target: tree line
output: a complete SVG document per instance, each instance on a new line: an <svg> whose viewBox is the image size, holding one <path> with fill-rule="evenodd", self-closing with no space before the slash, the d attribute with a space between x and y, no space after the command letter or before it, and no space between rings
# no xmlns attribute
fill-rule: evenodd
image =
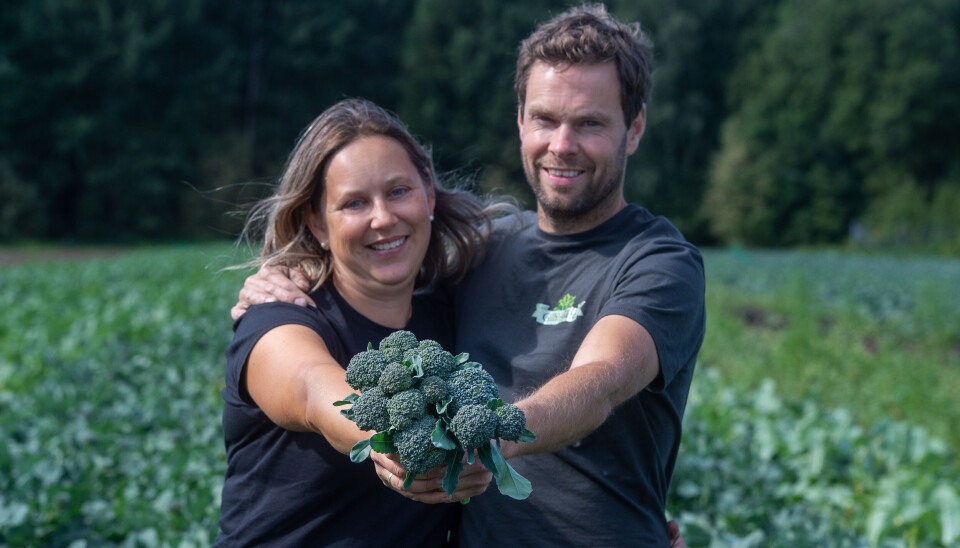
<svg viewBox="0 0 960 548"><path fill-rule="evenodd" d="M343 97L366 97L397 113L433 150L439 169L469 175L477 192L505 191L532 207L519 160L513 81L516 46L535 26L571 4L555 0L448 2L437 0L366 0L338 3L261 0L233 3L211 0L14 0L0 15L0 240L123 241L236 237L245 206L269 191L300 131L325 108ZM852 242L960 251L960 79L960 0L774 0L682 0L642 2L612 0L606 4L620 20L639 20L655 46L654 92L641 148L628 162L626 197L672 219L694 243L776 246Z"/></svg>

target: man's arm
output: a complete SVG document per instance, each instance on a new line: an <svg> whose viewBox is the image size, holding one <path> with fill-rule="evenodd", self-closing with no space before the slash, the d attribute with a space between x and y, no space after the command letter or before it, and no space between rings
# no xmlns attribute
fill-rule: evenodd
<svg viewBox="0 0 960 548"><path fill-rule="evenodd" d="M648 386L658 375L660 366L655 344L647 330L637 322L624 316L610 315L602 318L591 328L578 350L568 370L554 377L533 393L517 402L526 414L527 428L537 435L536 441L528 443L503 443L502 450L506 458L530 454L553 452L583 438L599 427L616 407Z"/></svg>

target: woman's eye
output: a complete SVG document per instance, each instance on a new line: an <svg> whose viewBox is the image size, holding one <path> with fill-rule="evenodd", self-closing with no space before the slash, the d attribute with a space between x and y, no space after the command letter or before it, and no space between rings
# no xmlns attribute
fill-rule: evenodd
<svg viewBox="0 0 960 548"><path fill-rule="evenodd" d="M345 209L356 209L363 206L363 201L358 199L353 199L355 200L350 200L344 204Z"/></svg>

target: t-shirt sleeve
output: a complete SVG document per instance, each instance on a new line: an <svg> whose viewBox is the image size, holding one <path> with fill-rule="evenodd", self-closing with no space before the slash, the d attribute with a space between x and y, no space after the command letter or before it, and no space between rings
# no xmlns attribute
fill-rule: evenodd
<svg viewBox="0 0 960 548"><path fill-rule="evenodd" d="M601 311L601 316L614 314L629 317L644 327L650 334L656 346L660 364L660 373L648 388L658 391L667 386L683 366L694 359L700 348L705 333L704 274L702 257L695 247L683 241L667 239L653 242L634 253L624 265L612 297Z"/></svg>
<svg viewBox="0 0 960 548"><path fill-rule="evenodd" d="M274 328L284 325L302 325L310 328L317 332L334 355L338 339L332 327L318 312L316 308L300 306L279 302L251 306L247 311L234 325L234 339L228 346L226 352L226 373L224 397L227 403L238 404L255 405L246 390L241 387L240 378L250 353L261 337Z"/></svg>

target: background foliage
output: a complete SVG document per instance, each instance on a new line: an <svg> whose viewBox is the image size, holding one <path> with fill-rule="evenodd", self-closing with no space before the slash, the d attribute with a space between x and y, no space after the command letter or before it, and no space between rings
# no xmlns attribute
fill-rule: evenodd
<svg viewBox="0 0 960 548"><path fill-rule="evenodd" d="M684 435L667 506L690 546L735 547L859 546L920 547L956 546L960 539L960 464L955 399L960 383L960 305L951 293L960 274L960 260L837 255L827 252L748 252L734 250L705 253L709 322L685 418ZM221 243L148 249L125 256L70 263L40 263L0 268L0 432L0 546L178 546L209 546L216 533L225 461L220 420L225 348L231 338L229 311L245 273L219 271L245 255Z"/></svg>
<svg viewBox="0 0 960 548"><path fill-rule="evenodd" d="M0 241L188 239L230 237L238 233L238 220L226 214L262 195L277 175L299 131L327 106L345 96L365 96L400 114L418 136L433 144L440 169L477 172L480 190L503 188L531 204L518 159L512 82L516 45L534 26L570 5L569 0L442 2L435 0L366 0L344 3L293 3L265 0L229 4L213 0L35 0L13 0L0 15ZM855 0L839 3L822 0L683 0L644 2L610 1L609 8L622 20L639 20L655 42L657 66L646 135L628 170L627 197L671 218L693 242L786 245L847 241L874 246L899 245L951 252L960 251L960 138L954 130L959 119L960 0Z"/></svg>

